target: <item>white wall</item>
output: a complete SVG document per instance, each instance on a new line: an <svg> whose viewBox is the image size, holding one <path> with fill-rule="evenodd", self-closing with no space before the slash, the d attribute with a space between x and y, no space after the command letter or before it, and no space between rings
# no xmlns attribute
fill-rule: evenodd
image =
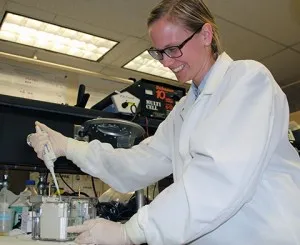
<svg viewBox="0 0 300 245"><path fill-rule="evenodd" d="M89 108L101 100L115 90L120 90L128 86L130 84L121 82L116 77L116 80L103 78L93 75L88 75L75 72L65 71L61 69L57 69L9 59L0 57L0 94L32 99L37 100L61 104L75 105L77 97L78 89L80 84L84 84L86 87L86 93L90 93L90 98L86 107Z"/></svg>

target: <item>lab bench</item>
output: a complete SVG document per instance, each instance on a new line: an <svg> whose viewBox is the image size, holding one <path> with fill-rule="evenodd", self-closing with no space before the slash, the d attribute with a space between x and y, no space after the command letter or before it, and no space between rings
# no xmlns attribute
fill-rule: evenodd
<svg viewBox="0 0 300 245"><path fill-rule="evenodd" d="M32 240L30 235L19 235L17 236L0 236L0 244L3 245L75 245L76 243L72 241L62 242L48 241Z"/></svg>

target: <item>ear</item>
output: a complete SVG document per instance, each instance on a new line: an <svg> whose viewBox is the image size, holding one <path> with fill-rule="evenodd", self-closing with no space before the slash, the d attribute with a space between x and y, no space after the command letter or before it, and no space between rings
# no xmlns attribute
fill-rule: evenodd
<svg viewBox="0 0 300 245"><path fill-rule="evenodd" d="M213 34L213 29L210 23L205 23L202 28L201 32L203 39L204 45L206 46L210 46L212 42Z"/></svg>

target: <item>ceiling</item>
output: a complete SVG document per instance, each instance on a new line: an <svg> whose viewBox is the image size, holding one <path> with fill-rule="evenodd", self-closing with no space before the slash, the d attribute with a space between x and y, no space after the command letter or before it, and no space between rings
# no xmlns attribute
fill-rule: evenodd
<svg viewBox="0 0 300 245"><path fill-rule="evenodd" d="M110 76L125 78L133 77L137 79L144 78L156 81L169 82L169 80L137 72L135 72L121 67L151 46L147 35L146 20L151 8L160 0L84 0L0 0L0 19L8 11L71 28L120 42L98 62L93 62L36 49L6 42L0 40L0 51L30 57L37 55L38 59L88 70ZM219 27L224 50L234 59L252 59L260 61L269 68L280 85L287 94L292 112L300 109L300 0L254 0L250 1L240 0L205 0L215 16Z"/></svg>

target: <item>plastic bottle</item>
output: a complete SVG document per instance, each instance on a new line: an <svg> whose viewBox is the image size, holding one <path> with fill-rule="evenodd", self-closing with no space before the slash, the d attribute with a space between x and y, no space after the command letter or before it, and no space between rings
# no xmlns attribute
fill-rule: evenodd
<svg viewBox="0 0 300 245"><path fill-rule="evenodd" d="M14 228L21 228L22 222L22 217L26 216L26 218L29 214L30 208L31 206L29 200L30 196L34 196L37 195L37 192L35 188L35 181L33 180L26 180L25 183L26 187L25 187L24 191L21 192L18 199L10 206L14 211L15 209L15 215Z"/></svg>
<svg viewBox="0 0 300 245"><path fill-rule="evenodd" d="M26 184L26 188L25 189L22 193L26 196L27 196L27 202L28 202L30 206L28 210L24 210L22 211L21 220L21 230L26 233L31 233L32 231L32 219L34 215L33 213L32 206L29 200L30 200L31 197L36 196L38 195L37 191L35 187L35 181L33 180L28 180L24 183Z"/></svg>
<svg viewBox="0 0 300 245"><path fill-rule="evenodd" d="M0 236L3 235L8 235L9 231L12 230L13 224L14 211L11 209L9 209L9 204L7 200L7 196L9 195L9 190L8 192L7 187L3 187L1 191L0 192Z"/></svg>
<svg viewBox="0 0 300 245"><path fill-rule="evenodd" d="M37 191L35 187L35 181L33 180L26 180L25 183L26 187L24 191L22 192L24 196L25 195L28 196L28 197L38 195Z"/></svg>

